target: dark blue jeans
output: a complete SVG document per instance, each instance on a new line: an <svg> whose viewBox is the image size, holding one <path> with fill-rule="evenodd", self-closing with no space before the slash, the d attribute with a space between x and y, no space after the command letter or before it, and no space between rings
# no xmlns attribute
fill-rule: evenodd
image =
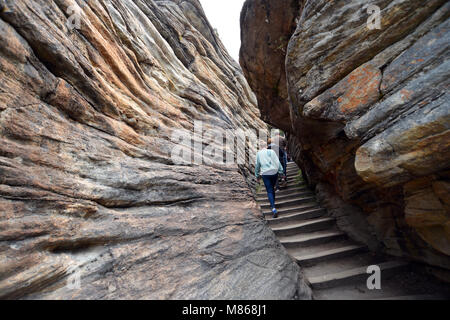
<svg viewBox="0 0 450 320"><path fill-rule="evenodd" d="M278 181L278 174L274 174L276 175L263 175L262 177L268 196L269 201L272 209L276 208L275 207L275 188Z"/></svg>
<svg viewBox="0 0 450 320"><path fill-rule="evenodd" d="M287 152L283 150L282 152L283 154L283 158L281 162L282 166L283 166L284 176L288 175L287 174Z"/></svg>

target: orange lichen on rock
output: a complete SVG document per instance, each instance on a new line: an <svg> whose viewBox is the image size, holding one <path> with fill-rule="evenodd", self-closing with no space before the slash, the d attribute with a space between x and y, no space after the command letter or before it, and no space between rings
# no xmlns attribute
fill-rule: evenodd
<svg viewBox="0 0 450 320"><path fill-rule="evenodd" d="M303 114L308 117L332 120L345 120L357 113L365 109L378 100L379 96L379 89L382 78L381 72L378 68L368 62L356 69L333 87L311 101L305 105Z"/></svg>
<svg viewBox="0 0 450 320"><path fill-rule="evenodd" d="M381 71L369 64L366 64L353 71L344 81L347 85L342 96L337 100L340 103L339 108L342 113L351 113L358 109L362 106L372 102L378 98L379 94L379 87L381 80Z"/></svg>

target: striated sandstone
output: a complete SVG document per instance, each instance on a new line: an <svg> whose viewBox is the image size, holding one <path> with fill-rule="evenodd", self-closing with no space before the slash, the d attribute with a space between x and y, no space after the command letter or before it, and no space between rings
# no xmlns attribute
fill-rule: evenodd
<svg viewBox="0 0 450 320"><path fill-rule="evenodd" d="M265 129L256 105L256 100L238 65L229 55L209 24L198 1L106 0L77 1L73 0L0 0L8 8L0 14L0 298L55 299L278 299L309 298L310 294L298 267L281 247L270 230L264 224L250 188L255 184L250 165L233 166L176 164L171 160L171 151L177 143L170 138L175 129L193 130L195 120L203 120L205 129ZM67 12L71 5L81 5L80 29L69 29L66 24L70 16ZM80 275L80 286L66 286L74 281ZM256 152L253 145L247 152Z"/></svg>

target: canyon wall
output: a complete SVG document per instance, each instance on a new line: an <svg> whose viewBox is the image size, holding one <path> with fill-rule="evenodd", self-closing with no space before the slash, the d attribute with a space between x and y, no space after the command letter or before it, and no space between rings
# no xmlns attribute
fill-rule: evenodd
<svg viewBox="0 0 450 320"><path fill-rule="evenodd" d="M320 0L247 0L241 15L242 35L241 64L252 88L257 94L263 119L274 126L287 131L291 153L302 169L305 179L315 188L321 201L338 220L339 225L355 239L366 243L373 249L408 258L441 268L450 269L450 130L450 101L449 92L450 67L449 52L450 36L449 3L444 0L421 1L417 0L332 1ZM380 11L379 29L377 23L377 7Z"/></svg>
<svg viewBox="0 0 450 320"><path fill-rule="evenodd" d="M172 139L173 131L181 128L193 133L194 121L203 121L203 129L242 130L265 129L254 96L238 65L229 55L208 22L198 0L155 1L151 0L0 0L0 298L53 299L279 299L311 298L298 266L292 261L264 223L250 187L255 185L252 164L226 165L206 160L200 165L180 164L172 160L171 151L180 144ZM189 138L184 151L193 149ZM197 136L192 139L202 146L204 142ZM242 152L255 153L255 145ZM225 148L218 144L217 151L223 153Z"/></svg>

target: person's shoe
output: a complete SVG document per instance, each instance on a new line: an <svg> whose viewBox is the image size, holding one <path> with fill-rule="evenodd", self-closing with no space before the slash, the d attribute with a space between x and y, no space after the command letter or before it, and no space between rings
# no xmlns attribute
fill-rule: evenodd
<svg viewBox="0 0 450 320"><path fill-rule="evenodd" d="M276 209L274 209L276 208L272 209L273 214L273 218L275 219L278 218L278 213Z"/></svg>

